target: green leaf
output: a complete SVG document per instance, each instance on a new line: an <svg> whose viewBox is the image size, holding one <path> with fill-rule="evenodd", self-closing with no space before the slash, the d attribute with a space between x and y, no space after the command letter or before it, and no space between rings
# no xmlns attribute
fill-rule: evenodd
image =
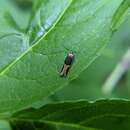
<svg viewBox="0 0 130 130"><path fill-rule="evenodd" d="M124 130L129 130L130 128L130 123L129 125L130 117L130 101L120 100L101 100L93 103L90 103L86 101L72 102L57 103L53 104L49 104L39 109L30 109L18 112L8 119L14 127L15 126L21 126L18 124L26 124L26 126L34 125L34 127L38 127L39 126L35 124L44 124L43 127L46 123L49 125L54 125L58 126L61 125L61 127L66 126L71 126L75 128L78 127L85 128L85 127L98 129L109 130L117 130L115 129L121 130L126 129ZM86 130L90 130L88 129L86 128Z"/></svg>
<svg viewBox="0 0 130 130"><path fill-rule="evenodd" d="M55 122L41 121L36 121L30 120L29 122L27 121L13 121L11 124L13 130L18 130L16 129L21 130L25 130L23 129L27 130L25 129L34 130L45 130L43 129L48 130L100 130L98 129L91 128L89 127L84 127L79 125L73 124L59 123Z"/></svg>
<svg viewBox="0 0 130 130"><path fill-rule="evenodd" d="M36 11L27 29L27 33L18 31L14 26L14 25L12 20L11 25L7 26L8 22L4 19L5 22L0 22L0 25L3 26L0 32L1 36L0 43L0 55L1 59L0 66L0 112L10 111L14 111L23 108L28 107L53 93L60 88L64 86L79 75L98 55L102 48L107 44L108 44L112 34L111 25L112 17L122 1L123 0L80 0L82 1L74 0L56 0L52 1L44 0L40 7ZM74 51L75 57L75 61L67 77L62 79L59 75L59 71L61 70L65 57L70 50ZM1 19L3 20L3 15L0 15ZM16 17L15 21L20 20Z"/></svg>
<svg viewBox="0 0 130 130"><path fill-rule="evenodd" d="M26 29L27 25L28 27L28 22L30 15L30 11L28 10L21 9L21 8L15 5L13 1L7 0L1 0L0 9L0 19L1 17L0 25L1 29L0 27L0 34L1 32L5 33L5 32L7 33L12 32L16 29L15 28L12 24L12 23L15 24L13 23L18 24L16 25L20 27L18 28L25 29ZM11 29L13 30L10 30Z"/></svg>
<svg viewBox="0 0 130 130"><path fill-rule="evenodd" d="M124 75L115 87L111 94L112 95L103 94L102 87L107 78L108 77L109 77L111 73L115 68L117 64L118 64L129 47L130 37L129 38L130 34L130 18L128 22L127 20L118 30L112 37L112 41L106 49L104 49L101 55L83 72L74 80L71 82L65 87L59 91L49 98L50 99L54 101L72 100L85 99L92 101L90 100L95 100L103 98L124 98L129 99L130 97L130 75L129 71L125 76ZM43 103L44 102L40 103L43 104Z"/></svg>
<svg viewBox="0 0 130 130"><path fill-rule="evenodd" d="M114 30L118 29L119 26L129 17L130 13L130 7L129 9L130 5L130 0L124 0L119 7L115 13L113 17L112 24L112 29Z"/></svg>
<svg viewBox="0 0 130 130"><path fill-rule="evenodd" d="M12 130L10 126L9 122L1 120L0 121L0 130Z"/></svg>

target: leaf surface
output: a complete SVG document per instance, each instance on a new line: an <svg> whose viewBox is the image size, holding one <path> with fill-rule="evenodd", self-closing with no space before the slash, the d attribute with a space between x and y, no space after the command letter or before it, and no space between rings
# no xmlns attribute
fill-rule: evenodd
<svg viewBox="0 0 130 130"><path fill-rule="evenodd" d="M129 130L130 128L130 123L129 125L130 117L130 101L120 100L102 100L92 103L86 101L70 102L69 102L50 104L47 105L39 109L30 109L18 112L8 119L11 121L11 124L18 127L23 124L26 124L26 126L34 125L36 129L37 130L41 123L41 128L47 124L48 124L48 128L50 126L57 126L56 130L57 130L60 125L61 130L65 127L64 126L72 128L79 128L79 130L83 128L87 130L95 129L110 130L116 130L114 129L123 130L121 129ZM53 130L53 128L50 128L50 130Z"/></svg>
<svg viewBox="0 0 130 130"><path fill-rule="evenodd" d="M27 29L27 32L21 31L16 29L18 19L14 21L9 15L11 21L12 21L10 26L5 26L9 23L4 19L7 22L0 22L1 25L3 25L3 30L0 31L1 36L0 43L0 55L1 59L0 66L0 107L0 112L10 111L14 111L23 108L28 107L34 103L41 100L67 84L73 79L77 77L98 55L102 48L107 44L108 44L112 34L111 25L112 17L122 1L123 0L80 0L53 0L55 1L48 0L44 0L35 12L33 17ZM64 59L71 49L75 55L75 61L68 75L65 79L58 76L64 62ZM4 15L0 16L3 21L3 16ZM3 33L4 29L6 31Z"/></svg>
<svg viewBox="0 0 130 130"><path fill-rule="evenodd" d="M112 23L112 27L114 31L115 30L118 29L121 24L127 19L129 18L130 12L130 1L128 0L124 0L124 2L123 0L121 4L115 13L113 17Z"/></svg>

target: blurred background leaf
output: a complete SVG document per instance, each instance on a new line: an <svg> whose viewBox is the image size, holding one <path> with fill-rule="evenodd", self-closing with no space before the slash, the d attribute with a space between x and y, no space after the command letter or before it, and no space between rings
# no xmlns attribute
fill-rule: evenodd
<svg viewBox="0 0 130 130"><path fill-rule="evenodd" d="M23 6L18 6L17 2L14 0L1 0L0 3L0 13L1 11L0 18L1 18L0 25L1 26L0 31L0 35L3 35L3 33L6 33L10 31L10 33L15 32L13 31L17 31L13 29L16 27L12 26L12 22L11 22L13 19L13 22L17 23L17 26L20 26L18 27L25 30L27 28L30 17L31 8L24 9Z"/></svg>
<svg viewBox="0 0 130 130"><path fill-rule="evenodd" d="M12 130L12 129L8 121L2 120L0 120L0 130Z"/></svg>

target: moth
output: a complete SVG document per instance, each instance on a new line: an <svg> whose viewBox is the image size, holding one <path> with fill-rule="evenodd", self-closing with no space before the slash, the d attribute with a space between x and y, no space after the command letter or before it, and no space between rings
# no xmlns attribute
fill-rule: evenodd
<svg viewBox="0 0 130 130"><path fill-rule="evenodd" d="M70 69L75 57L73 53L74 52L70 52L70 54L69 52L64 61L64 63L60 72L60 76L62 77L66 77Z"/></svg>

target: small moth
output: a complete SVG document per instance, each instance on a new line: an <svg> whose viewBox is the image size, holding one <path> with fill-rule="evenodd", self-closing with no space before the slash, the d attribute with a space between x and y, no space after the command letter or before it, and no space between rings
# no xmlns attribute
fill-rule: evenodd
<svg viewBox="0 0 130 130"><path fill-rule="evenodd" d="M66 77L69 71L74 60L74 56L73 52L72 52L68 53L68 54L65 59L64 62L63 66L60 72L60 76L62 77Z"/></svg>

